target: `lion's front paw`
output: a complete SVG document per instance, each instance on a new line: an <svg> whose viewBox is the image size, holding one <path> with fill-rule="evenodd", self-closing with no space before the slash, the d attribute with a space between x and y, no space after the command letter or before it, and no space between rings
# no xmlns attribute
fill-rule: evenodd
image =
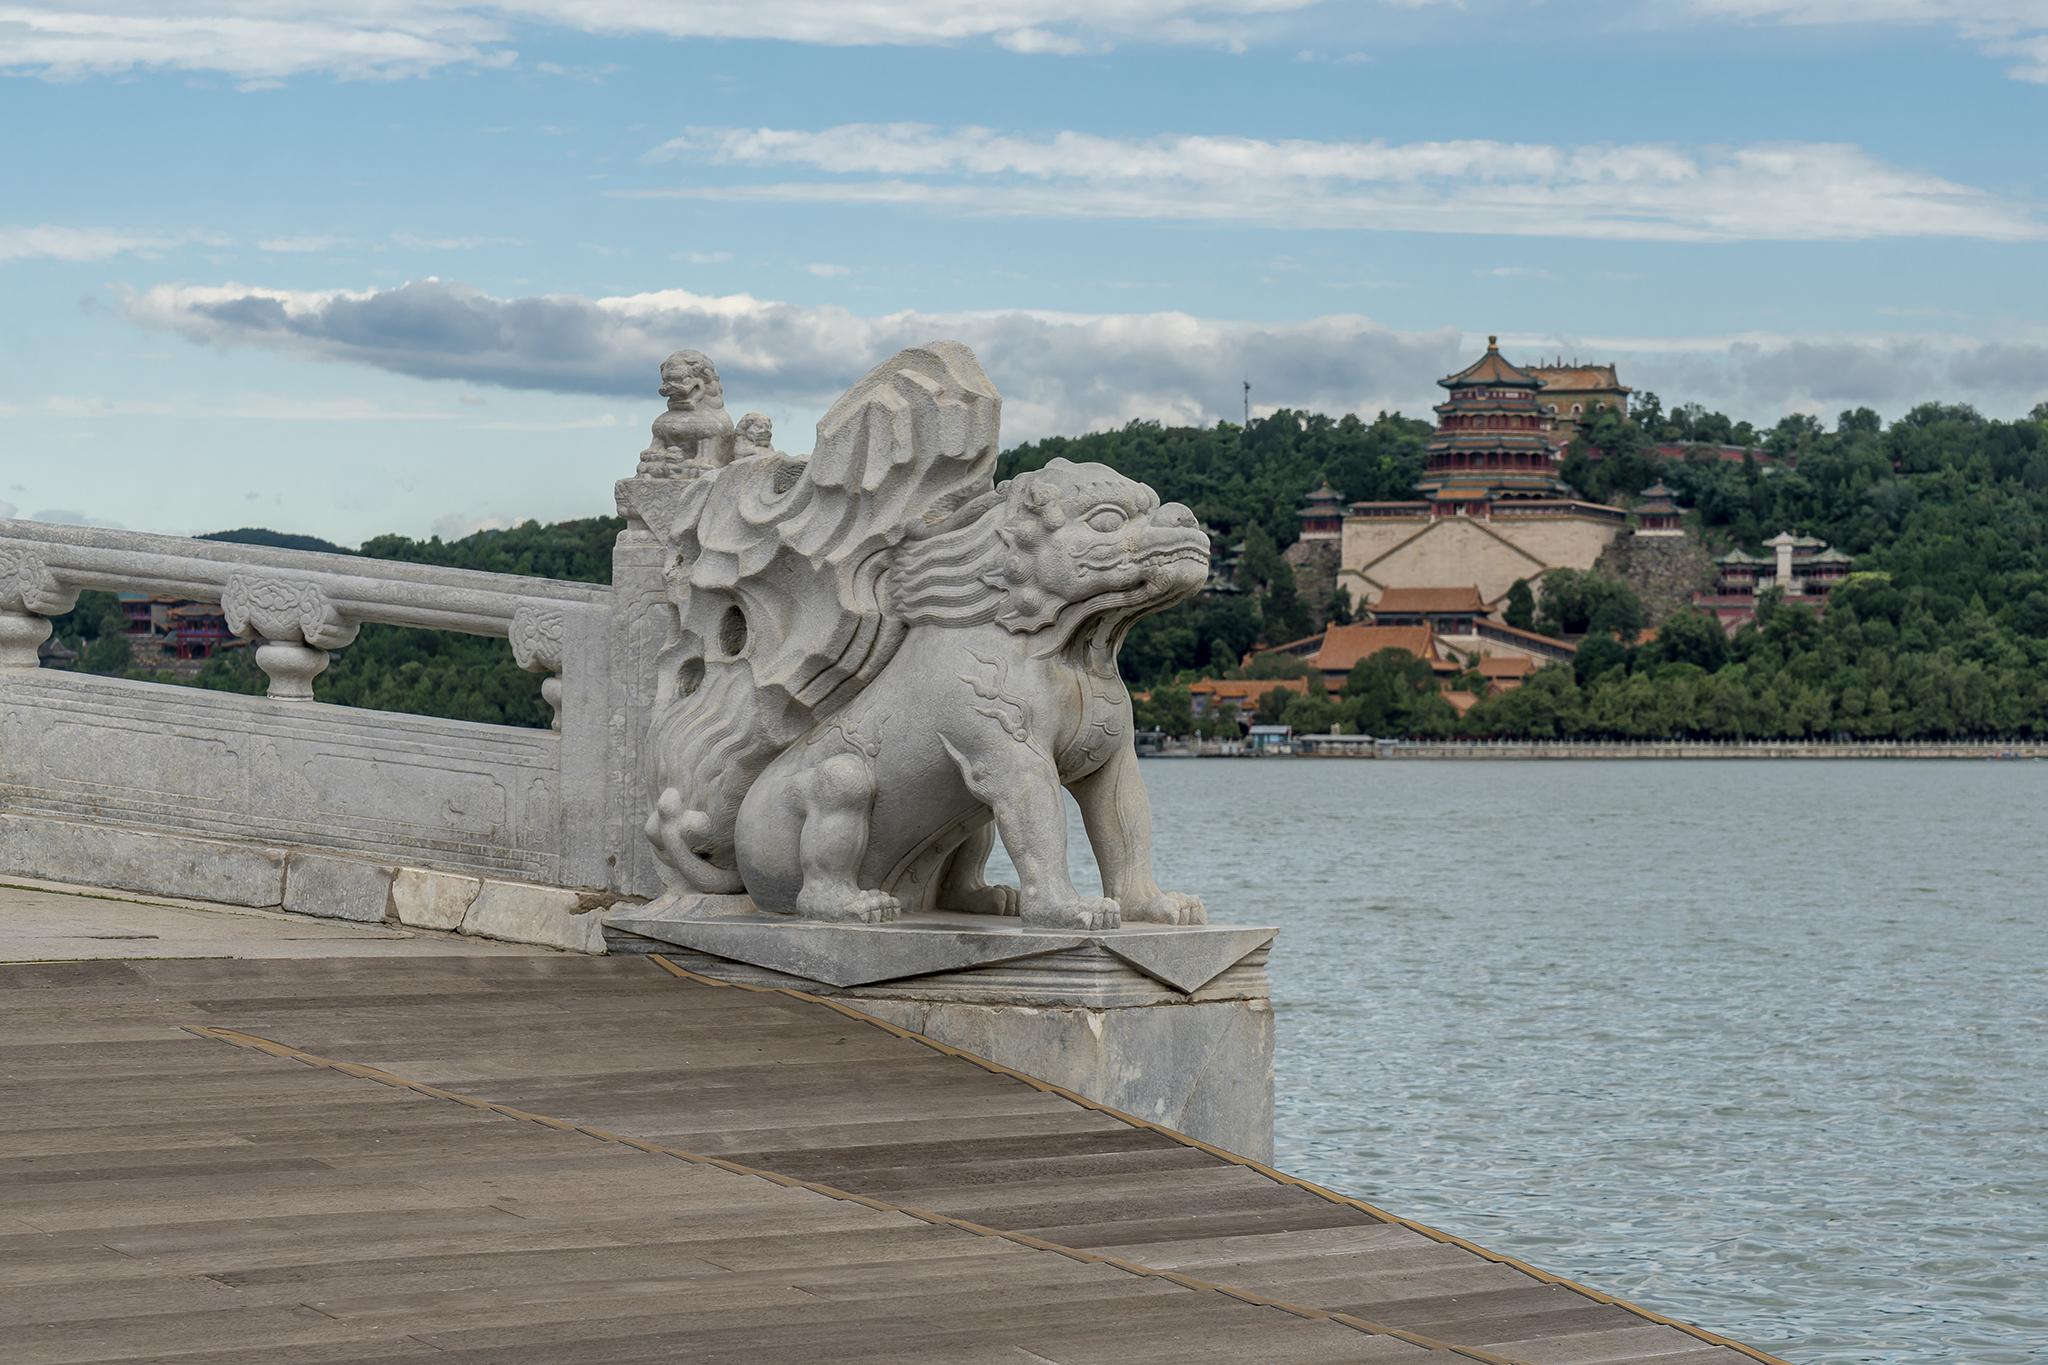
<svg viewBox="0 0 2048 1365"><path fill-rule="evenodd" d="M797 910L802 917L826 922L875 923L893 921L900 916L900 904L896 898L881 890L855 890L850 893L838 890L826 890L815 894L807 887L798 897Z"/></svg>
<svg viewBox="0 0 2048 1365"><path fill-rule="evenodd" d="M1118 928L1122 911L1115 900L1102 897L1076 896L1072 898L1035 904L1026 901L1020 914L1025 922L1040 927L1083 930L1104 930Z"/></svg>
<svg viewBox="0 0 2048 1365"><path fill-rule="evenodd" d="M997 885L985 885L951 893L942 903L940 908L958 912L998 916L1015 916L1019 914L1019 894L1016 888Z"/></svg>
<svg viewBox="0 0 2048 1365"><path fill-rule="evenodd" d="M1123 906L1124 919L1131 922L1183 925L1207 923L1206 909L1200 897L1185 893L1159 891L1143 899L1125 899Z"/></svg>

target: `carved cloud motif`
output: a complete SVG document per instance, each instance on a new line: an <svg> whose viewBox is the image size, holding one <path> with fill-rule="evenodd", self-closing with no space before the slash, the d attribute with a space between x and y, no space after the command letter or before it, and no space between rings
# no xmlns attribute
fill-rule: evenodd
<svg viewBox="0 0 2048 1365"><path fill-rule="evenodd" d="M563 666L563 636L566 619L561 611L522 605L515 613L509 636L515 660L521 668L531 672L559 673Z"/></svg>
<svg viewBox="0 0 2048 1365"><path fill-rule="evenodd" d="M30 550L0 546L0 609L48 616L64 614L75 606L78 589L62 587L41 556Z"/></svg>
<svg viewBox="0 0 2048 1365"><path fill-rule="evenodd" d="M222 594L221 605L230 629L242 637L259 636L267 641L302 642L315 648L336 649L355 640L359 627L342 616L315 581L302 579L262 578L238 574L230 578Z"/></svg>

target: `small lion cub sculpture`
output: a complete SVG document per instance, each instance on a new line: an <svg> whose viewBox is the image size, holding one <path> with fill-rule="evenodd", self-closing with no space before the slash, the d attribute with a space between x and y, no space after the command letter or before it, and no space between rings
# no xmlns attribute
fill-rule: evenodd
<svg viewBox="0 0 2048 1365"><path fill-rule="evenodd" d="M1058 461L993 487L1000 399L966 347L942 341L903 353L873 371L820 422L818 445L807 462L769 451L705 473L661 506L675 620L652 731L654 810L647 824L673 898L744 891L759 909L821 920L871 922L931 909L1020 916L1029 924L1089 931L1123 922L1200 923L1207 918L1198 898L1161 890L1152 871L1149 806L1138 771L1130 700L1116 673L1117 648L1136 619L1193 595L1207 579L1209 543L1191 512L1105 466ZM1064 790L1072 792L1103 875L1105 896L1086 895L1070 880ZM987 884L984 865L999 835L1020 876L1016 889Z"/></svg>

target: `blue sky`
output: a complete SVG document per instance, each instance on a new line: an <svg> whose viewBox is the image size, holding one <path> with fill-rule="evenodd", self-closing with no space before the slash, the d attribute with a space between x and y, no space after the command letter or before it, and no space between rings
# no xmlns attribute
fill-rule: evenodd
<svg viewBox="0 0 2048 1365"><path fill-rule="evenodd" d="M718 361L731 407L774 416L780 445L800 451L830 398L894 349L942 335L968 341L1006 395L1005 431L1014 440L1149 417L1191 422L1235 414L1246 374L1256 407L1423 411L1446 374L1497 332L1511 356L1613 360L1631 384L1756 420L1867 403L1889 416L1932 397L2015 416L2048 397L2048 0L1210 0L505 0L89 0L0 3L0 513L186 533L254 523L356 541L597 514L645 441L660 357L696 345Z"/></svg>

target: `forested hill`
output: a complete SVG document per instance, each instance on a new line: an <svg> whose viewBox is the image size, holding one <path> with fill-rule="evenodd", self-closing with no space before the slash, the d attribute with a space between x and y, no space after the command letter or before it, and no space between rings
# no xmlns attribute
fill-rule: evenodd
<svg viewBox="0 0 2048 1365"><path fill-rule="evenodd" d="M1383 412L1369 422L1349 413L1339 418L1284 409L1244 427L1222 422L1212 427L1168 427L1145 421L1079 437L1056 437L1015 447L1000 458L998 478L1042 467L1054 458L1101 463L1152 486L1164 500L1186 503L1205 524L1235 544L1256 524L1274 544L1284 546L1296 539L1302 497L1325 478L1351 501L1408 498L1423 470L1430 423Z"/></svg>
<svg viewBox="0 0 2048 1365"><path fill-rule="evenodd" d="M239 528L234 530L204 534L195 538L212 541L325 553L347 554L353 553L344 547L314 536L278 532L262 528Z"/></svg>
<svg viewBox="0 0 2048 1365"><path fill-rule="evenodd" d="M1481 706L1468 721L1483 732L1826 734L2048 733L2048 403L2019 421L1988 420L1967 407L1926 403L1888 427L1866 408L1843 414L1831 425L1797 414L1762 432L1691 406L1664 411L1654 394L1642 394L1629 421L1600 413L1568 455L1566 474L1587 497L1624 503L1658 477L1677 490L1690 524L1716 548L1737 543L1753 550L1782 529L1817 536L1856 556L1857 579L1817 629L1800 614L1739 636L1724 649L1682 622L1659 646L1635 649L1607 639L1582 652L1578 673ZM1233 669L1247 649L1305 633L1309 614L1278 551L1294 538L1302 496L1325 477L1349 500L1400 498L1413 492L1430 426L1395 414L1365 420L1285 411L1239 426L1167 427L1152 423L1016 446L1000 458L1003 477L1059 458L1106 463L1189 505L1227 544L1243 543L1239 594L1203 598L1142 622L1124 646L1125 673L1142 687ZM324 700L482 720L545 724L536 678L516 670L502 641L371 626L317 684ZM615 517L486 531L454 541L378 536L359 551L379 558L598 582L608 581ZM81 649L121 629L111 598L89 593L58 632ZM1687 439L1757 446L1761 459L1657 461L1655 445ZM202 677L206 685L260 691L262 680L239 650ZM335 551L341 546L270 531L235 530L211 538ZM1382 732L1446 728L1442 710L1420 702L1409 719L1379 714ZM121 643L111 638L84 663L97 671L120 671Z"/></svg>

